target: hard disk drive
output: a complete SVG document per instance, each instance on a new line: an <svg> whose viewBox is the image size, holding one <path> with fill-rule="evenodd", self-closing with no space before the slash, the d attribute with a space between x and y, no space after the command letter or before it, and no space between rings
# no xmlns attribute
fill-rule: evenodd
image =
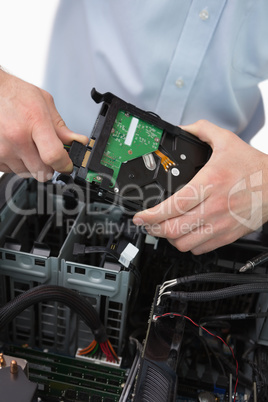
<svg viewBox="0 0 268 402"><path fill-rule="evenodd" d="M90 187L91 196L100 200L120 204L129 209L138 210L154 206L175 192L188 182L209 159L211 152L210 147L179 127L171 125L153 113L144 111L126 102L109 92L102 94L93 89L91 94L94 101L102 104L101 108L87 146L74 142L69 151L69 155L77 169L74 176L75 182Z"/></svg>

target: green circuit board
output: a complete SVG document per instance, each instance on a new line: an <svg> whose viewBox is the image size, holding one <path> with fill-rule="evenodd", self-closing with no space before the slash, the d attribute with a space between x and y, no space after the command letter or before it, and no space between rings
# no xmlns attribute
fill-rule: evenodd
<svg viewBox="0 0 268 402"><path fill-rule="evenodd" d="M103 402L118 402L124 385L126 380L126 371L118 367L111 367L96 363L86 361L71 357L63 356L13 345L8 345L5 353L17 357L25 359L29 364L29 380L38 384L37 396L43 401L64 402L90 402L94 401Z"/></svg>
<svg viewBox="0 0 268 402"><path fill-rule="evenodd" d="M113 188L120 170L121 164L133 159L137 158L155 151L157 150L162 136L163 130L153 125L135 117L127 112L120 110L117 115L109 138L100 163L113 170L113 174L111 187ZM89 182L101 182L101 174L89 170L86 179Z"/></svg>

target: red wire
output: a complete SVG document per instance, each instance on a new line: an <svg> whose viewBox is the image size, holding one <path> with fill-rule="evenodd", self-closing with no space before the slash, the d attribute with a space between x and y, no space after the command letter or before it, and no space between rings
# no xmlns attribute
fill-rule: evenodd
<svg viewBox="0 0 268 402"><path fill-rule="evenodd" d="M176 316L185 318L191 322L191 323L197 327L198 327L205 331L210 335L216 338L217 338L227 346L231 352L234 360L235 360L236 364L236 381L234 389L234 402L236 401L236 393L238 382L238 362L236 358L233 350L232 347L227 344L224 340L224 339L219 336L215 334L214 334L205 328L206 327L201 326L195 322L189 317L178 313L165 313L165 314L157 316L154 317L155 320L167 316Z"/></svg>
<svg viewBox="0 0 268 402"><path fill-rule="evenodd" d="M105 342L100 344L102 350L104 354L105 354L108 361L113 361L114 359L114 357L113 357L106 341Z"/></svg>

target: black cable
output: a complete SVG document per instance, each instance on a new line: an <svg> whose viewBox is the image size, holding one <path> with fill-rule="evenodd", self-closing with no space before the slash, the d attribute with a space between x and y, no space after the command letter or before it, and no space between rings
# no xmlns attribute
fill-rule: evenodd
<svg viewBox="0 0 268 402"><path fill-rule="evenodd" d="M138 340L134 338L130 337L130 339L129 337L130 343L135 343L136 347L136 352L135 357L128 374L127 380L125 384L119 400L119 402L125 402L129 400L129 395L139 367L142 350L142 346Z"/></svg>
<svg viewBox="0 0 268 402"><path fill-rule="evenodd" d="M0 328L6 325L14 319L17 315L30 306L39 302L50 301L60 302L76 312L91 330L97 342L102 343L106 341L107 339L105 328L101 322L97 312L96 311L89 301L84 298L77 293L69 289L60 286L52 285L41 285L24 292L20 295L0 308Z"/></svg>
<svg viewBox="0 0 268 402"><path fill-rule="evenodd" d="M264 282L268 283L268 275L242 275L238 274L216 273L202 273L199 274L188 276L181 277L176 279L176 285L194 282L207 282L230 283L243 284L260 283L264 283Z"/></svg>
<svg viewBox="0 0 268 402"><path fill-rule="evenodd" d="M243 313L233 314L217 315L213 316L203 317L200 320L200 325L201 325L205 326L207 323L215 321L230 320L240 320L253 319L264 318L268 317L268 312L262 312L258 313Z"/></svg>
<svg viewBox="0 0 268 402"><path fill-rule="evenodd" d="M121 255L117 252L118 251L112 249L105 246L87 246L83 244L78 243L74 243L73 252L73 256L83 257L83 256L96 253L105 253L111 256L116 259L117 263ZM138 285L140 285L141 279L141 275L139 271L136 267L135 265L130 262L129 266L126 268L128 269L133 273L138 283Z"/></svg>
<svg viewBox="0 0 268 402"><path fill-rule="evenodd" d="M249 284L236 285L231 287L209 291L199 292L188 292L180 291L176 292L172 291L162 295L162 297L168 297L187 302L189 301L202 302L211 301L233 297L240 295L248 294L253 293L259 293L268 292L268 283L253 283Z"/></svg>
<svg viewBox="0 0 268 402"><path fill-rule="evenodd" d="M76 256L83 256L87 254L98 253L106 253L112 256L117 260L120 258L120 254L115 250L113 250L105 246L87 246L83 244L78 243L74 243L73 251L73 255Z"/></svg>

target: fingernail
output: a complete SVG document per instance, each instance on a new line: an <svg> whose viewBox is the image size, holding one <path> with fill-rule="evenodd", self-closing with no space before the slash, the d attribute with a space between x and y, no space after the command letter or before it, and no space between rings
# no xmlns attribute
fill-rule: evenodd
<svg viewBox="0 0 268 402"><path fill-rule="evenodd" d="M65 167L64 172L69 173L71 173L73 170L73 163L71 162Z"/></svg>
<svg viewBox="0 0 268 402"><path fill-rule="evenodd" d="M138 226L140 226L144 225L144 222L142 218L138 217L134 217L133 219L133 223Z"/></svg>

